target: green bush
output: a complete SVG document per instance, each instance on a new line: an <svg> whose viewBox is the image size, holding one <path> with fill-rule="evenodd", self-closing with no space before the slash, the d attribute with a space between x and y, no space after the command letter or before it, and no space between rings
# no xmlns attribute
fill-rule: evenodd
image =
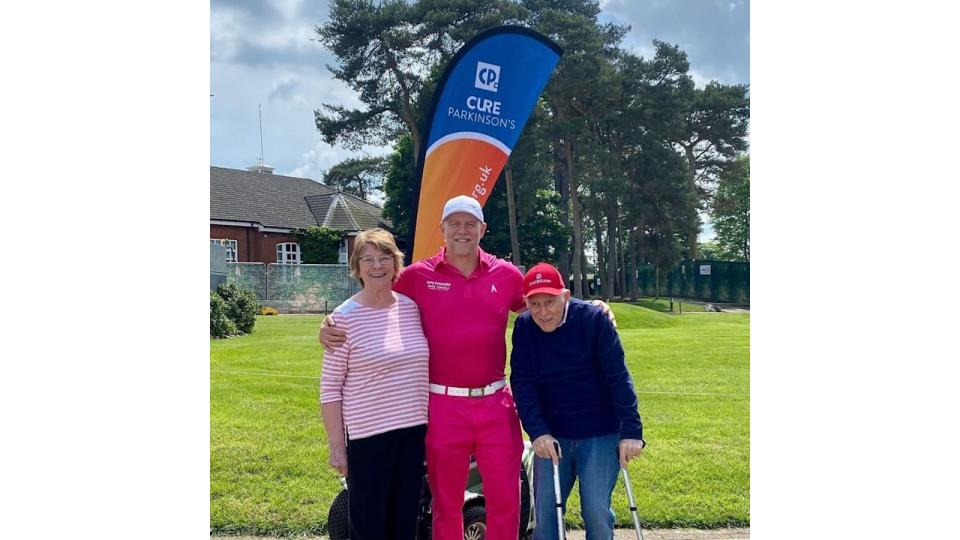
<svg viewBox="0 0 960 540"><path fill-rule="evenodd" d="M297 236L302 252L302 263L307 264L337 264L339 259L339 251L344 235L342 231L325 227L314 226L306 229L295 229L293 233Z"/></svg>
<svg viewBox="0 0 960 540"><path fill-rule="evenodd" d="M228 306L221 296L212 290L210 293L210 336L214 338L224 338L238 333L237 325L227 315Z"/></svg>
<svg viewBox="0 0 960 540"><path fill-rule="evenodd" d="M239 332L245 334L252 332L256 321L256 316L260 311L261 307L253 291L241 287L233 283L221 283L217 288L217 293L225 302L227 307L226 314L232 320Z"/></svg>

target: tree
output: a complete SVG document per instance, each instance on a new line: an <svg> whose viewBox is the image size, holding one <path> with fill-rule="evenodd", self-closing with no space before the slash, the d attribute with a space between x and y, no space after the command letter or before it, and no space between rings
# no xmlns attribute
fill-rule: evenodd
<svg viewBox="0 0 960 540"><path fill-rule="evenodd" d="M684 183L684 164L669 143L670 127L680 120L681 102L678 98L684 90L693 86L685 59L675 54L677 49L655 40L656 55L648 60L620 50L600 72L598 84L606 90L589 108L590 133L584 140L592 142L587 150L595 164L593 174L586 175L592 200L586 206L594 208L594 222L606 224L605 270L600 272L604 297L636 295L639 256L644 230L676 231L682 225L661 221L682 219L693 214L693 202ZM673 252L675 247L667 244L678 240L672 232L658 236L657 248ZM627 271L632 276L628 284ZM598 232L597 245L601 245Z"/></svg>
<svg viewBox="0 0 960 540"><path fill-rule="evenodd" d="M572 271L574 284L573 296L583 297L582 279L585 273L582 265L584 242L582 207L580 199L581 181L577 168L580 139L587 134L586 107L602 95L605 89L596 84L599 73L608 58L613 55L626 32L626 27L598 23L599 3L586 0L569 0L561 2L540 0L524 0L524 5L530 12L530 22L533 28L555 41L565 50L543 95L549 110L549 135L554 151L557 189L562 199L563 221L570 224L573 235L572 254L560 253L560 272Z"/></svg>
<svg viewBox="0 0 960 540"><path fill-rule="evenodd" d="M325 227L315 226L305 229L298 229L294 231L301 248L302 263L307 264L337 264L339 260L339 250L344 236L342 231Z"/></svg>
<svg viewBox="0 0 960 540"><path fill-rule="evenodd" d="M409 134L402 134L394 145L393 153L388 156L388 161L384 184L385 199L383 207L383 216L391 221L393 231L398 242L405 243L411 231L411 222L412 204L418 203L413 200L416 177L416 168L414 161L412 138Z"/></svg>
<svg viewBox="0 0 960 540"><path fill-rule="evenodd" d="M699 242L699 252L701 260L722 260L719 243L715 240L711 241L703 242Z"/></svg>
<svg viewBox="0 0 960 540"><path fill-rule="evenodd" d="M382 193L384 179L389 161L384 157L368 157L366 158L350 158L334 166L324 174L324 183L339 190L356 196L365 200L372 195Z"/></svg>
<svg viewBox="0 0 960 540"><path fill-rule="evenodd" d="M683 122L674 141L679 147L687 161L689 186L698 193L698 209L702 210L706 208L709 184L713 183L724 165L747 147L746 139L749 117L748 87L744 85L724 85L713 80L702 89L694 89L687 94L688 102ZM697 235L699 231L699 217L695 216L687 241L690 259L697 259ZM677 54L686 55L677 49Z"/></svg>
<svg viewBox="0 0 960 540"><path fill-rule="evenodd" d="M552 161L550 141L545 132L547 112L544 102L540 100L534 110L508 161L504 176L511 243L510 259L513 264L530 266L542 261L557 264L561 252L568 250L570 228L561 217L561 199L554 189L554 182L551 169Z"/></svg>
<svg viewBox="0 0 960 540"><path fill-rule="evenodd" d="M517 233L519 240L520 263L514 260L508 215L507 187L505 182L497 182L483 209L485 220L488 224L488 230L481 242L484 250L517 264L523 264L529 267L541 261L556 263L558 248L566 245L569 229L565 227L559 218L560 196L550 187L541 187L536 189L530 184L536 184L548 179L523 178L523 189L516 190L517 202Z"/></svg>
<svg viewBox="0 0 960 540"><path fill-rule="evenodd" d="M415 8L401 0L388 0L378 5L366 0L333 0L330 5L329 20L316 28L321 42L340 60L337 67L326 65L336 78L344 82L357 93L365 108L351 109L338 105L324 104L325 112L315 110L315 121L326 142L332 144L339 142L356 151L365 144L385 144L405 128L413 137L415 149L419 150L422 137L414 113L415 102L423 84L427 52L419 46Z"/></svg>
<svg viewBox="0 0 960 540"><path fill-rule="evenodd" d="M517 5L506 0L463 0L456 2L385 0L377 4L369 0L333 0L330 5L329 20L316 28L320 42L337 57L338 66L327 66L335 78L344 82L357 94L364 107L351 109L338 105L326 104L314 112L316 126L328 144L343 143L346 147L356 150L367 144L388 144L403 132L411 135L415 164L419 157L426 129L417 111L423 108L423 92L431 77L432 70L446 61L463 42L483 28L519 19L523 11Z"/></svg>
<svg viewBox="0 0 960 540"><path fill-rule="evenodd" d="M637 295L637 269L644 263L655 264L658 282L686 255L697 256L698 211L716 208L708 196L735 156L745 151L749 104L746 85L727 86L712 82L700 90L694 86L686 54L676 46L654 40L655 56L646 60L619 48L628 27L599 23L600 3L594 0L437 0L385 1L332 0L330 21L316 30L339 62L331 71L358 93L362 106L354 110L326 105L314 117L327 143L340 143L355 149L362 145L392 142L395 147L383 169L384 216L390 219L400 242L410 237L410 217L419 201L412 200L417 164L426 136L426 113L445 65L462 44L487 27L517 21L556 41L565 51L484 209L490 227L483 248L518 263L555 262L565 276L573 275L574 294L583 297L588 264L602 278L604 294ZM331 181L368 193L368 185L350 173L355 162L331 170ZM587 260L584 247L596 245L598 261Z"/></svg>
<svg viewBox="0 0 960 540"><path fill-rule="evenodd" d="M737 158L720 176L717 189L712 205L712 216L716 232L719 255L725 260L750 262L750 160L748 154Z"/></svg>

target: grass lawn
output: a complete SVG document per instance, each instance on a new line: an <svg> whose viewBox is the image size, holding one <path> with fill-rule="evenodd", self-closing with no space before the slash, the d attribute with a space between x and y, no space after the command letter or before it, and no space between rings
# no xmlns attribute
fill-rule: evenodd
<svg viewBox="0 0 960 540"><path fill-rule="evenodd" d="M688 317L662 313L633 304L613 304L628 362L638 393L648 447L641 458L631 463L630 471L642 523L648 527L689 527L708 528L749 525L749 314L717 313ZM326 436L318 412L318 388L322 352L315 337L322 316L259 316L254 334L225 340L211 340L211 530L216 533L292 535L325 532L326 510L340 487L336 473L327 466ZM621 526L631 526L624 488L619 483L614 495L614 509ZM576 492L568 503L567 525L582 527Z"/></svg>

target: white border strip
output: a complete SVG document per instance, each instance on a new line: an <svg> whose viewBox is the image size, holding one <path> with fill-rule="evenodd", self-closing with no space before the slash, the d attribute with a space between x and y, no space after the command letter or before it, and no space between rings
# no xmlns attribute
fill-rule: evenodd
<svg viewBox="0 0 960 540"><path fill-rule="evenodd" d="M499 140L484 134L476 132L457 132L445 136L434 142L428 149L425 155L425 158L431 154L437 147L450 141L464 139L479 140L495 146L503 152L509 157L511 150Z"/></svg>

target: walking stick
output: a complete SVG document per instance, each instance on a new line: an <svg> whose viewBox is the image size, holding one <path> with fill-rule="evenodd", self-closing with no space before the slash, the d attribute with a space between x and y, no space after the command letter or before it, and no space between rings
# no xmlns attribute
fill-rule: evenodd
<svg viewBox="0 0 960 540"><path fill-rule="evenodd" d="M553 477L555 493L555 498L558 529L558 538L561 540L565 540L565 535L563 519L563 512L560 489L559 472L558 462L553 462ZM558 441L554 441L554 446L558 459L560 456L560 449Z"/></svg>
<svg viewBox="0 0 960 540"><path fill-rule="evenodd" d="M636 504L633 493L626 466L621 469L630 507L635 528L638 540L644 540L641 527L639 521Z"/></svg>

